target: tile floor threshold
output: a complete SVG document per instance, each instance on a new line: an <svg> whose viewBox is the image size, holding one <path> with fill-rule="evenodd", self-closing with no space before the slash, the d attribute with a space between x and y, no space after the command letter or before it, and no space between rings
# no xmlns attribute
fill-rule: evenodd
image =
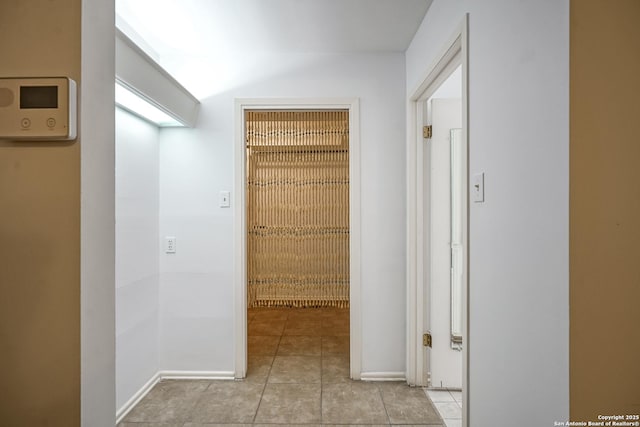
<svg viewBox="0 0 640 427"><path fill-rule="evenodd" d="M248 316L248 377L242 380L165 380L158 383L125 417L118 427L195 427L267 425L356 425L379 426L397 425L414 426L445 426L445 422L436 409L436 402L432 404L424 389L408 386L403 382L375 382L353 381L349 378L349 309L250 309Z"/></svg>

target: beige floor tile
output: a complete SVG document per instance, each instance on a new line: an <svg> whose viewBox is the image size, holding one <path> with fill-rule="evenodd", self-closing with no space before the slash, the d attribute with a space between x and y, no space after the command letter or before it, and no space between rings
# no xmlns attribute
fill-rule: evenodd
<svg viewBox="0 0 640 427"><path fill-rule="evenodd" d="M375 384L369 383L352 382L343 384L327 384L323 386L322 399L322 419L323 423L336 424L388 424L389 422L379 390Z"/></svg>
<svg viewBox="0 0 640 427"><path fill-rule="evenodd" d="M240 381L218 381L212 383L208 389L203 393L195 406L192 410L188 421L200 423L252 423L256 413L264 387L262 383L256 383Z"/></svg>
<svg viewBox="0 0 640 427"><path fill-rule="evenodd" d="M292 427L319 427L324 426L321 424L293 424L289 423L285 424L276 424L278 425L272 424L259 424L257 423L252 425L255 427L285 427L283 426ZM367 426L370 427L372 426Z"/></svg>
<svg viewBox="0 0 640 427"><path fill-rule="evenodd" d="M445 425L443 421L443 423L438 423L440 422L433 424L390 424L393 425L405 427L442 427Z"/></svg>
<svg viewBox="0 0 640 427"><path fill-rule="evenodd" d="M254 425L252 424L239 424L217 423L191 423L189 422L184 424L184 426L181 425L177 427L250 427ZM133 425L130 427L136 427L139 425L135 424L137 425Z"/></svg>
<svg viewBox="0 0 640 427"><path fill-rule="evenodd" d="M271 321L280 321L287 320L288 316L290 312L288 309L272 308L265 308L263 309L249 309L248 312L253 316L253 320L258 322Z"/></svg>
<svg viewBox="0 0 640 427"><path fill-rule="evenodd" d="M321 338L317 336L282 336L276 355L279 356L321 356Z"/></svg>
<svg viewBox="0 0 640 427"><path fill-rule="evenodd" d="M436 410L432 405L422 388L410 387L402 381L395 383L380 383L378 384L387 413L392 424L434 424L441 423L441 419Z"/></svg>
<svg viewBox="0 0 640 427"><path fill-rule="evenodd" d="M249 310L248 365L247 378L243 381L168 381L160 383L136 407L118 427L242 427L252 425L272 426L276 424L307 427L332 425L359 424L371 427L400 423L403 427L420 426L442 426L444 423L422 389L411 388L402 383L370 383L354 382L349 379L349 309L262 309ZM448 407L442 407L443 411L452 416ZM437 392L431 399L442 400ZM449 394L447 404L455 402Z"/></svg>
<svg viewBox="0 0 640 427"><path fill-rule="evenodd" d="M140 423L136 422L136 423L123 422L118 424L117 427L183 427L183 423L145 423L147 422Z"/></svg>
<svg viewBox="0 0 640 427"><path fill-rule="evenodd" d="M267 382L270 383L321 383L321 358L310 356L276 356L272 366L270 375Z"/></svg>
<svg viewBox="0 0 640 427"><path fill-rule="evenodd" d="M280 336L248 336L248 357L259 356L275 356L278 346L280 340Z"/></svg>
<svg viewBox="0 0 640 427"><path fill-rule="evenodd" d="M287 321L286 326L288 328L321 328L322 320L319 316L315 317L300 317L290 316Z"/></svg>
<svg viewBox="0 0 640 427"><path fill-rule="evenodd" d="M322 321L322 325L325 326L348 326L350 322L349 316L335 315L337 316L323 316Z"/></svg>
<svg viewBox="0 0 640 427"><path fill-rule="evenodd" d="M324 317L330 317L349 316L350 311L349 308L336 308L329 307L322 309L323 318Z"/></svg>
<svg viewBox="0 0 640 427"><path fill-rule="evenodd" d="M319 315L309 316L295 316L291 315L287 320L287 327L316 327L320 328L322 324L322 319Z"/></svg>
<svg viewBox="0 0 640 427"><path fill-rule="evenodd" d="M322 338L322 356L331 355L349 355L349 336L327 336Z"/></svg>
<svg viewBox="0 0 640 427"><path fill-rule="evenodd" d="M322 359L322 384L337 383L345 383L350 382L349 359L347 356L324 356Z"/></svg>
<svg viewBox="0 0 640 427"><path fill-rule="evenodd" d="M390 425L388 424L350 424L348 425L353 425L367 427L387 427ZM343 427L346 425L344 424L322 424L323 427ZM402 426L405 427L412 427L410 426Z"/></svg>
<svg viewBox="0 0 640 427"><path fill-rule="evenodd" d="M350 334L350 331L349 326L323 326L321 331L321 335L324 336L347 336L347 338Z"/></svg>
<svg viewBox="0 0 640 427"><path fill-rule="evenodd" d="M322 330L321 322L309 321L300 321L292 322L288 321L285 327L283 335L286 336L321 336Z"/></svg>
<svg viewBox="0 0 640 427"><path fill-rule="evenodd" d="M251 356L248 358L247 375L244 381L265 383L268 377L273 362L274 356Z"/></svg>
<svg viewBox="0 0 640 427"><path fill-rule="evenodd" d="M187 380L172 380L159 382L129 413L122 422L129 423L140 422L163 423L174 423L187 421L187 417L201 395L210 385L211 381Z"/></svg>
<svg viewBox="0 0 640 427"><path fill-rule="evenodd" d="M248 324L248 336L281 336L283 332L286 320L277 320L269 321L255 320Z"/></svg>
<svg viewBox="0 0 640 427"><path fill-rule="evenodd" d="M320 321L322 318L322 311L319 309L292 309L289 314L288 321Z"/></svg>
<svg viewBox="0 0 640 427"><path fill-rule="evenodd" d="M300 424L317 423L321 422L321 384L267 384L255 420L256 423Z"/></svg>

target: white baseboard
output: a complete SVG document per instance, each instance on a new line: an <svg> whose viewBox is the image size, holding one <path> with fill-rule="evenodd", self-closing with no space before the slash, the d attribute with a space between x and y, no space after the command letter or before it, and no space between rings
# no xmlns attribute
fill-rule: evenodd
<svg viewBox="0 0 640 427"><path fill-rule="evenodd" d="M405 372L361 372L361 380L364 381L406 381Z"/></svg>
<svg viewBox="0 0 640 427"><path fill-rule="evenodd" d="M149 380L117 411L116 416L116 425L120 423L125 416L130 412L132 408L136 406L142 398L148 394L148 392L161 380L159 373L155 373Z"/></svg>
<svg viewBox="0 0 640 427"><path fill-rule="evenodd" d="M159 375L161 379L195 379L218 380L231 380L235 379L235 373L232 371L178 371L166 370L164 371L159 371Z"/></svg>
<svg viewBox="0 0 640 427"><path fill-rule="evenodd" d="M132 396L116 413L116 424L120 423L124 418L150 391L159 381L167 379L188 379L227 380L233 380L235 376L234 371L159 371Z"/></svg>

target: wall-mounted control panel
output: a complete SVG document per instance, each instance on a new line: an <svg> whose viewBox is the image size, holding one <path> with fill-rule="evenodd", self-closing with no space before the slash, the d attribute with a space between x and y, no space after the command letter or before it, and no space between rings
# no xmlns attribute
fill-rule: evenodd
<svg viewBox="0 0 640 427"><path fill-rule="evenodd" d="M71 140L76 138L77 106L76 84L74 80L66 77L56 77L52 78L0 78L0 139L19 140Z"/></svg>

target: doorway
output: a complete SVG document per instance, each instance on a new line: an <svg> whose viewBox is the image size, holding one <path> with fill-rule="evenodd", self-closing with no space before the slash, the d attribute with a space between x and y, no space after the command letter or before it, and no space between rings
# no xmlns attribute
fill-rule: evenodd
<svg viewBox="0 0 640 427"><path fill-rule="evenodd" d="M349 355L349 374L352 379L360 379L361 363L360 280L360 209L359 192L360 182L358 100L339 100L243 99L236 101L236 133L234 202L235 210L234 233L236 245L235 286L235 335L236 341L235 378L244 378L247 374L250 332L254 332L256 325L249 327L249 321L261 318L277 323L275 329L305 325L314 327L311 310L320 312L315 324L317 332L333 330L332 335L343 336L326 339L343 340ZM348 175L348 191L340 196L348 212L348 218L340 220L334 214L330 214L329 223L334 225L316 232L334 234L336 239L305 239L305 225L281 222L294 216L308 225L320 223L312 215L318 215L317 211L306 219L299 206L285 212L277 206L293 206L291 198L286 203L276 198L276 207L271 209L270 230L255 221L255 214L264 216L268 208L260 207L257 194L249 189L250 185L264 184L255 180L257 172L264 180L266 171L287 163L290 170L293 163L345 156L335 148L316 144L312 147L299 147L285 150L283 145L290 145L292 135L306 133L300 129L284 133L286 144L272 142L262 147L252 147L266 162L257 162L259 170L253 170L257 163L248 160L247 148L252 132L246 125L251 117L273 114L290 119L297 114L301 122L311 120L310 112L316 112L326 117L331 113L342 112L346 118L347 146L343 147L348 155L343 160L342 172ZM333 252L348 251L348 257L330 277L320 277L312 265L321 266L323 257L313 256L306 262L300 262L301 250L306 245L311 245L311 252L320 252L326 255L328 247L333 247ZM341 310L342 314L335 320L333 328L324 329L321 324L330 324L331 310ZM297 180L273 176L265 181L290 185ZM268 127L262 135L274 135L273 120L267 120L263 125ZM308 308L305 314L282 311L283 307ZM302 284L303 291L300 295L292 292L292 281ZM336 204L324 199L322 203L325 210L335 210ZM281 239L287 230L293 231L293 240ZM294 175L301 177L304 168L293 167ZM338 179L328 178L328 183L336 189ZM325 256L324 264L337 265ZM270 191L265 200L274 197L274 191ZM312 176L307 176L309 183L318 180ZM348 336L344 335L345 319L347 324ZM257 206L261 212L257 213L251 210ZM287 250L280 250L281 245L285 245ZM349 282L345 288L344 278Z"/></svg>
<svg viewBox="0 0 640 427"><path fill-rule="evenodd" d="M464 247L462 240L465 202L462 196L463 171L466 158L462 149L461 130L460 71L459 67L426 103L427 121L432 130L431 137L426 141L425 162L429 165L424 176L424 186L429 188L430 200L426 211L424 228L428 231L429 258L430 272L424 279L425 291L425 325L432 338L432 346L425 348L425 378L422 382L431 388L462 390L462 373L461 286L465 272L462 263ZM459 90L448 93L443 92L449 82Z"/></svg>
<svg viewBox="0 0 640 427"><path fill-rule="evenodd" d="M469 336L467 295L468 291L468 197L467 192L468 112L468 59L467 38L468 18L466 17L443 47L424 79L414 92L410 100L409 119L409 134L407 150L408 188L408 221L407 250L408 284L407 379L409 384L428 387L461 388L462 426L468 426L468 340ZM460 94L459 115L459 124L445 125L436 131L433 126L428 133L424 126L432 124L434 108L443 103L432 99L459 67L460 76L458 87ZM441 139L439 146L434 149L431 139L434 135ZM458 357L450 360L446 356L456 352ZM453 193L451 182L457 182L458 188ZM455 169L459 172L455 177L450 172ZM450 361L454 368L444 366ZM447 377L446 370L455 375ZM456 372L455 365L461 368Z"/></svg>
<svg viewBox="0 0 640 427"><path fill-rule="evenodd" d="M274 358L270 369L275 378L305 377L311 374L311 366L333 363L340 372L348 372L349 328L349 120L347 110L323 111L275 111L245 111L247 183L247 217L248 377L254 377Z"/></svg>
<svg viewBox="0 0 640 427"><path fill-rule="evenodd" d="M332 111L247 111L245 115L247 152L247 283L249 308L349 308L349 169L348 110Z"/></svg>

